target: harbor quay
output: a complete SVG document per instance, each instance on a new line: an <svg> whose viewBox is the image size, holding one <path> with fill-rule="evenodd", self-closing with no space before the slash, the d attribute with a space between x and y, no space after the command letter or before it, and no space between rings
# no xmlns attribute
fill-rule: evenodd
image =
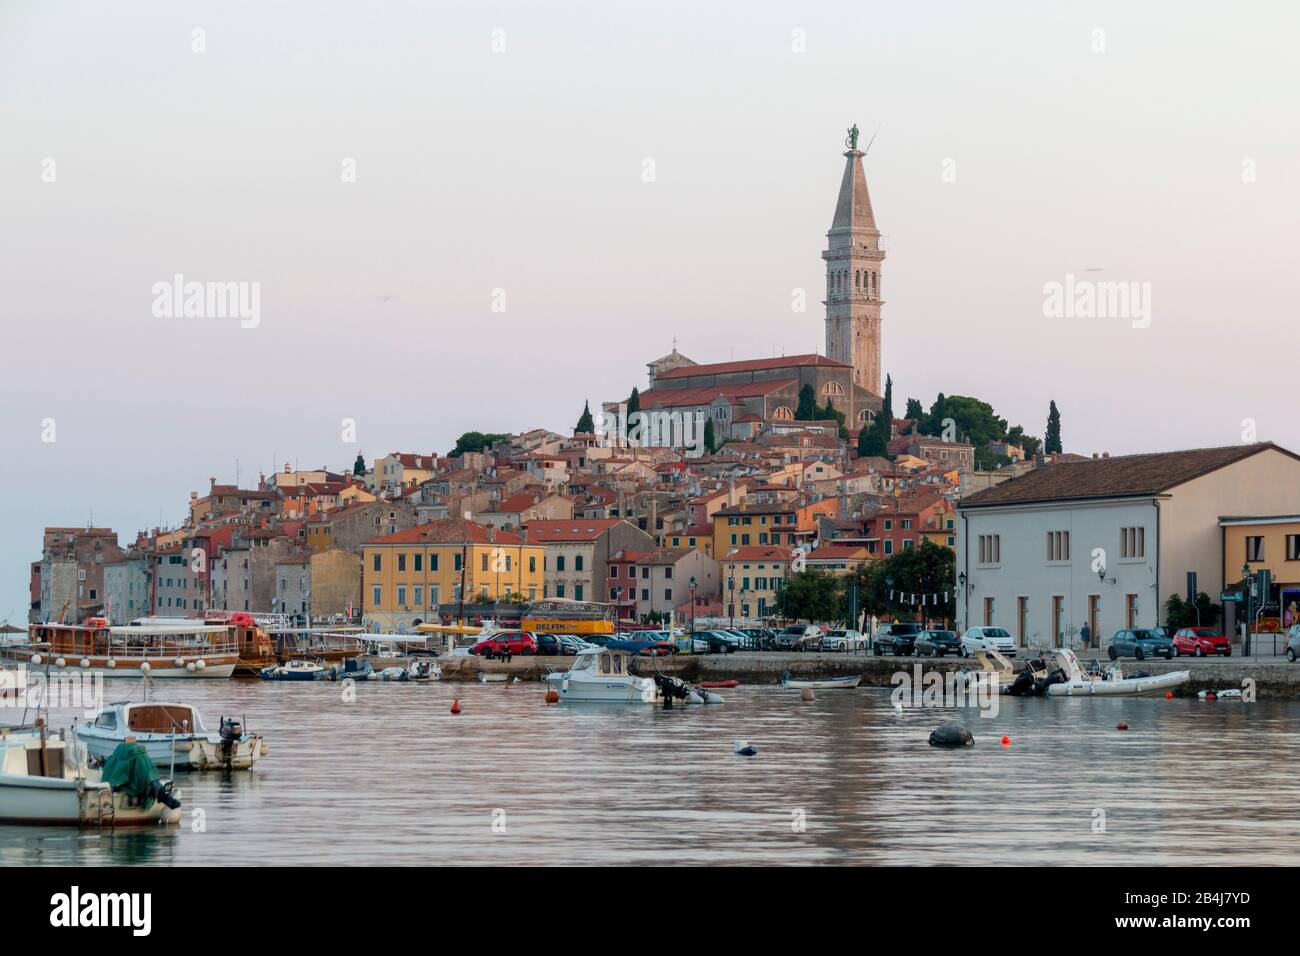
<svg viewBox="0 0 1300 956"><path fill-rule="evenodd" d="M777 685L785 675L798 679L821 679L861 675L861 686L887 688L895 687L897 674L905 673L914 680L919 667L921 676L934 672L949 675L974 665L972 660L955 657L925 658L906 656L792 652L742 652L727 654L681 655L638 659L637 668L641 674L665 673L690 682L735 680L744 684ZM1244 681L1250 680L1258 698L1300 699L1300 664L1293 664L1280 657L1181 658L1122 662L1126 673L1144 672L1157 675L1189 670L1191 681L1173 691L1175 696L1195 696L1200 690L1242 690ZM441 660L444 681L477 681L480 673L508 675L521 681L542 681L548 673L567 670L573 658L550 656L516 657L508 661L468 656ZM1029 658L1021 657L1011 661L1017 672L1025 669Z"/></svg>

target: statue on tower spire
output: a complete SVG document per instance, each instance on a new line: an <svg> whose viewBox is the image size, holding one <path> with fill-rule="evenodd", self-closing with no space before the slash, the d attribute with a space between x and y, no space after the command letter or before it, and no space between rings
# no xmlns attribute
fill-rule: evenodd
<svg viewBox="0 0 1300 956"><path fill-rule="evenodd" d="M847 130L848 135L846 141L846 146L852 150L857 150L857 143L859 136L859 130L855 123L852 127Z"/></svg>

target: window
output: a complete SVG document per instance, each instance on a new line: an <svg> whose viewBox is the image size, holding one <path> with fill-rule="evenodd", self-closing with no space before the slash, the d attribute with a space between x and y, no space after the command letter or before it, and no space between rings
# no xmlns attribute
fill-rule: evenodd
<svg viewBox="0 0 1300 956"><path fill-rule="evenodd" d="M1292 561L1296 560L1300 560L1300 534L1286 535L1286 560Z"/></svg>
<svg viewBox="0 0 1300 956"><path fill-rule="evenodd" d="M406 571L407 556L404 552L397 555L397 571L400 573ZM402 603L399 598L399 603Z"/></svg>
<svg viewBox="0 0 1300 956"><path fill-rule="evenodd" d="M584 571L584 562L583 557L580 553L579 555L575 555L574 566L575 571Z"/></svg>
<svg viewBox="0 0 1300 956"><path fill-rule="evenodd" d="M574 599L579 601L583 600L583 585L579 584L575 584L574 589Z"/></svg>
<svg viewBox="0 0 1300 956"><path fill-rule="evenodd" d="M377 572L381 572L381 556L379 553L375 553L372 557L372 571Z"/></svg>
<svg viewBox="0 0 1300 956"><path fill-rule="evenodd" d="M423 600L423 590L422 586L417 585L413 587L413 604L418 608L423 606L422 602Z"/></svg>
<svg viewBox="0 0 1300 956"><path fill-rule="evenodd" d="M611 579L619 577L619 567L616 565L610 565L610 575Z"/></svg>
<svg viewBox="0 0 1300 956"><path fill-rule="evenodd" d="M556 557L556 571L561 571L561 572L565 570L565 557L562 555Z"/></svg>
<svg viewBox="0 0 1300 956"><path fill-rule="evenodd" d="M1261 536L1247 536L1245 539L1245 560L1248 562L1262 562L1264 559L1264 538Z"/></svg>
<svg viewBox="0 0 1300 956"><path fill-rule="evenodd" d="M978 540L978 564L996 564L1000 562L1000 535L979 535Z"/></svg>
<svg viewBox="0 0 1300 956"><path fill-rule="evenodd" d="M419 553L413 554L413 570L420 573L423 569L423 555Z"/></svg>
<svg viewBox="0 0 1300 956"><path fill-rule="evenodd" d="M438 555L432 552L429 556L429 571L434 572L438 571Z"/></svg>
<svg viewBox="0 0 1300 956"><path fill-rule="evenodd" d="M487 553L481 554L481 571L486 572L489 570L489 557Z"/></svg>
<svg viewBox="0 0 1300 956"><path fill-rule="evenodd" d="M994 612L995 606L993 597L984 597L984 626L992 626L994 622Z"/></svg>
<svg viewBox="0 0 1300 956"><path fill-rule="evenodd" d="M406 606L406 600L407 590L405 585L399 585L397 588L397 606Z"/></svg>
<svg viewBox="0 0 1300 956"><path fill-rule="evenodd" d="M1121 559L1137 559L1145 557L1145 527L1127 527L1121 529Z"/></svg>
<svg viewBox="0 0 1300 956"><path fill-rule="evenodd" d="M670 566L665 566L665 580L671 580L673 576L673 568Z"/></svg>
<svg viewBox="0 0 1300 956"><path fill-rule="evenodd" d="M1064 562L1070 560L1069 547L1069 531L1048 531L1047 536L1047 562Z"/></svg>
<svg viewBox="0 0 1300 956"><path fill-rule="evenodd" d="M382 606L382 587L376 584L372 589L372 606L377 607Z"/></svg>

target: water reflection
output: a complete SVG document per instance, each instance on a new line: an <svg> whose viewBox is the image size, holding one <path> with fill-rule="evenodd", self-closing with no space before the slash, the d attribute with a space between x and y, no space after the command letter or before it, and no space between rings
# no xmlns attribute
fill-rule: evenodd
<svg viewBox="0 0 1300 956"><path fill-rule="evenodd" d="M164 689L198 705L212 727L220 713L236 713L270 741L271 753L252 774L178 774L186 818L180 828L106 832L0 827L0 864L208 864L887 863L891 864L1296 863L1300 827L1291 811L1300 792L1288 770L1299 749L1292 729L1300 704L1140 700L1002 700L998 716L982 720L976 710L892 710L886 691L827 691L811 704L777 688L732 688L721 707L680 707L668 712L635 705L544 705L540 685L362 684L347 704L338 685L200 681ZM929 730L952 718L968 723L976 737L975 747L951 752L926 746ZM731 742L744 737L759 747L757 758L736 757ZM115 698L139 695L138 685L120 683ZM453 697L463 701L459 717L448 713Z"/></svg>

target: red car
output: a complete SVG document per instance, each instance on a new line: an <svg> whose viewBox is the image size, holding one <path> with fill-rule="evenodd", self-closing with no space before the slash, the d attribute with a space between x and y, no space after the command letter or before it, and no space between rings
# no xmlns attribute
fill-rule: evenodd
<svg viewBox="0 0 1300 956"><path fill-rule="evenodd" d="M1205 656L1215 654L1226 656L1231 656L1231 644L1227 637L1208 627L1188 627L1177 631L1172 640L1175 655Z"/></svg>
<svg viewBox="0 0 1300 956"><path fill-rule="evenodd" d="M490 659L497 656L502 656L507 652L512 655L535 655L538 650L537 641L531 633L520 631L500 631L470 648L470 653Z"/></svg>

